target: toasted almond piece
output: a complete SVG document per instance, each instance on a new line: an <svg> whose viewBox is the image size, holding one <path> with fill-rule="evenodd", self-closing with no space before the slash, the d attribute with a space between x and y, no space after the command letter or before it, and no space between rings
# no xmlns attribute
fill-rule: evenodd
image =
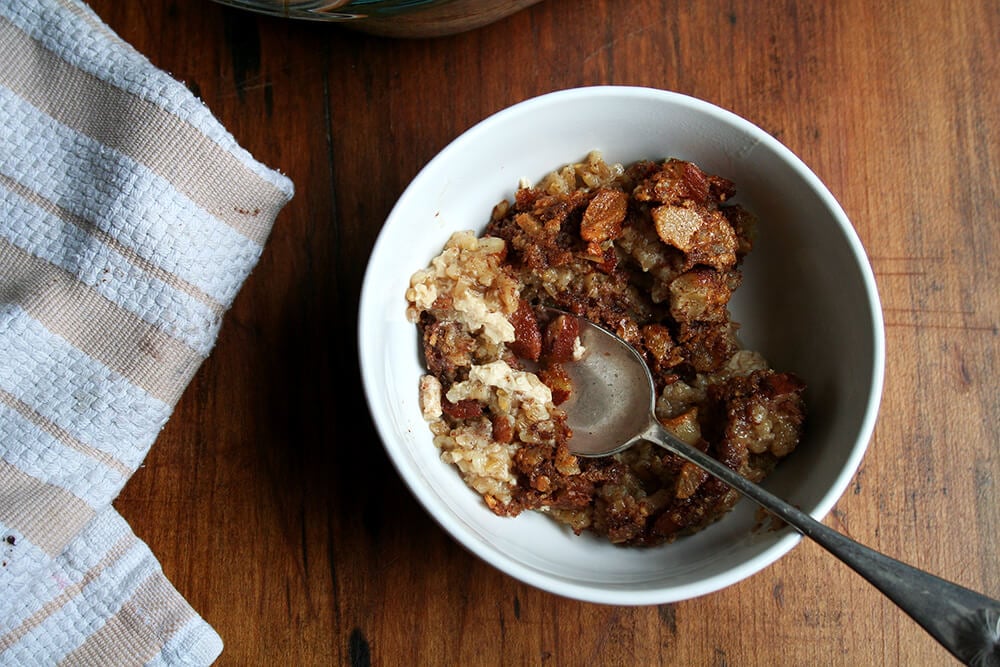
<svg viewBox="0 0 1000 667"><path fill-rule="evenodd" d="M624 192L618 190L605 188L597 191L584 212L580 230L580 235L583 240L598 243L605 241L612 240L621 234L623 223L627 212L628 198Z"/></svg>

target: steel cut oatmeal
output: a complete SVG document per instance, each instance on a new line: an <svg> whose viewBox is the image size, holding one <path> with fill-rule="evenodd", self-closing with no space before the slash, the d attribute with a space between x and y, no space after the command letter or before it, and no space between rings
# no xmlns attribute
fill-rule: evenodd
<svg viewBox="0 0 1000 667"><path fill-rule="evenodd" d="M573 389L564 368L581 356L577 319L569 314L546 318L538 307L548 304L603 325L637 347L653 373L657 391L656 417L676 435L754 481L760 481L799 443L804 415L803 383L792 374L774 371L759 354L741 348L727 305L741 281L740 264L752 247L756 217L729 199L735 194L734 183L681 160L642 161L626 166L606 163L596 151L583 162L556 169L536 185L521 184L512 202L502 201L494 209L482 237L470 232L455 233L428 266L412 275L406 316L419 327L427 372L419 384L421 407L443 459L453 465L493 512L506 517L537 509L579 533L589 530L619 544L653 545L699 530L727 512L740 496L699 468L650 443L641 443L618 455L596 459L576 458L568 449L571 433L561 406Z"/></svg>

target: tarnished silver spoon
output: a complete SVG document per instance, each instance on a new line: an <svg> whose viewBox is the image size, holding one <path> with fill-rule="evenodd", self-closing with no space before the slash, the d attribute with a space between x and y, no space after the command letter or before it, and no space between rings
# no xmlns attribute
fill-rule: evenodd
<svg viewBox="0 0 1000 667"><path fill-rule="evenodd" d="M957 658L966 664L987 667L1000 666L1000 602L905 564L866 547L830 528L738 474L710 456L674 437L654 416L655 391L650 371L636 350L614 334L579 317L581 342L586 351L580 361L564 365L575 387L570 400L563 404L572 433L570 449L576 456L601 457L621 452L641 440L652 442L697 465L749 498L805 536L811 538L879 589Z"/></svg>

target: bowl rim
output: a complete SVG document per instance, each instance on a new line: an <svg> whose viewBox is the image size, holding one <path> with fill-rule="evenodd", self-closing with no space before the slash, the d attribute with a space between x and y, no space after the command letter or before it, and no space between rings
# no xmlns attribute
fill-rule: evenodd
<svg viewBox="0 0 1000 667"><path fill-rule="evenodd" d="M379 382L364 361L376 350L368 351L369 328L374 322L365 314L376 309L375 303L385 295L373 292L371 275L386 244L386 234L406 204L440 162L512 116L528 114L545 105L584 100L597 96L613 96L625 99L643 99L684 106L734 126L774 152L805 181L831 212L850 250L864 288L871 332L872 366L869 370L868 392L863 416L848 457L826 492L809 514L821 522L846 491L871 443L882 400L885 368L885 336L883 314L875 277L861 240L839 202L814 172L797 155L776 138L747 119L710 102L686 94L653 87L622 85L594 85L561 89L531 97L490 114L455 137L418 171L394 204L376 237L363 278L358 309L358 353L364 393L375 427L393 467L427 513L460 545L493 567L529 585L563 597L597 603L629 606L671 603L715 592L756 574L786 555L803 537L792 530L752 558L712 576L687 584L638 590L607 584L583 584L541 572L506 555L503 551L484 543L460 522L452 518L415 472L402 465L393 433L376 399Z"/></svg>

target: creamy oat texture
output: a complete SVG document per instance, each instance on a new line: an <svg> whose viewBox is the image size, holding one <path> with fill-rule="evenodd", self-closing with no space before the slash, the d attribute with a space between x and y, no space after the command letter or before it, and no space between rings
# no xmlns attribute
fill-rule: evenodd
<svg viewBox="0 0 1000 667"><path fill-rule="evenodd" d="M536 374L513 368L501 358L505 343L515 340L514 328L508 319L518 305L519 284L500 268L506 244L497 238L477 239L473 232L457 232L450 238L441 254L432 260L430 267L414 274L407 292L409 321L417 323L421 313L446 311L440 316L474 342L472 348L460 350L461 359L455 363L465 368L466 379L452 383L445 395L438 377L426 374L421 380L421 409L425 419L430 422L435 444L442 452L442 459L457 466L469 486L493 501L508 504L512 498L511 487L518 482L512 472L511 458L518 445L510 443L502 444L493 439L494 422L479 419L449 427L443 415L442 398L452 405L480 404L518 430L521 441L553 444L554 430L549 412L554 410L551 391Z"/></svg>
<svg viewBox="0 0 1000 667"><path fill-rule="evenodd" d="M680 160L644 161L627 166L608 164L595 151L582 162L553 171L536 186L522 182L513 201L498 203L481 238L471 231L454 233L428 267L413 274L407 294L407 318L419 327L428 372L419 383L421 410L444 460L454 466L494 513L511 517L527 509L540 510L577 532L591 531L619 544L652 545L701 529L729 510L739 496L703 471L646 442L611 458L579 460L569 453L570 434L561 405L573 390L563 367L581 355L576 319L568 315L549 319L537 307L548 304L606 326L635 346L647 362L658 386L657 417L679 437L757 482L799 442L804 415L803 384L791 374L773 371L760 354L740 347L726 304L741 281L739 264L752 247L756 219L741 207L725 203L736 192L732 183Z"/></svg>

